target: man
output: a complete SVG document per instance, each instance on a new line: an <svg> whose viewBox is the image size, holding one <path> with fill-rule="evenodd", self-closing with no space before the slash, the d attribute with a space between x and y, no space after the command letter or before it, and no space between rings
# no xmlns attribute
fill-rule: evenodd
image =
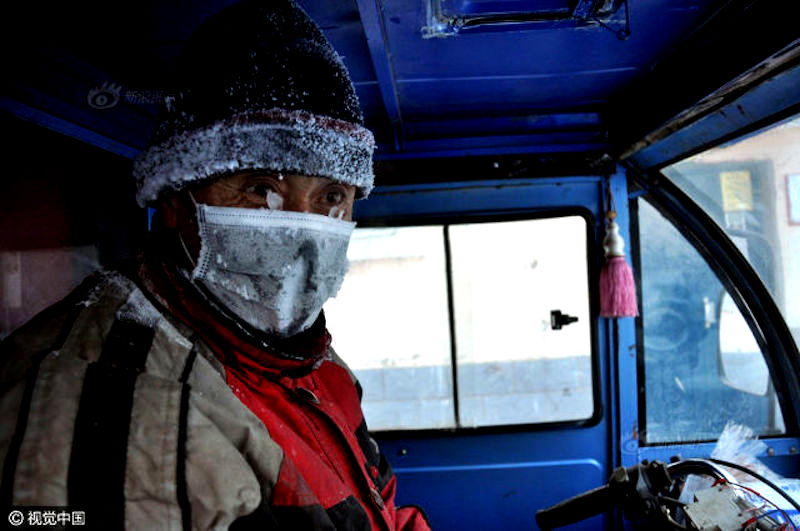
<svg viewBox="0 0 800 531"><path fill-rule="evenodd" d="M180 90L134 168L140 203L159 209L150 243L135 265L93 276L66 299L36 317L2 343L0 454L3 466L0 494L6 506L64 506L85 512L86 526L97 529L429 529L419 509L394 507L395 477L367 430L360 408L360 387L331 347L321 305L339 289L345 270L353 201L370 193L372 136L366 129L346 69L319 30L292 1L242 1L208 20L188 42L178 72Z"/></svg>

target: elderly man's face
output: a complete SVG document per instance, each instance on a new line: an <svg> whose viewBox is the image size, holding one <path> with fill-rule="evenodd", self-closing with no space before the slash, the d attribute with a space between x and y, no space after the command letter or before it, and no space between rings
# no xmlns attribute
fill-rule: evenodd
<svg viewBox="0 0 800 531"><path fill-rule="evenodd" d="M267 200L268 194L273 196L272 203L279 202L282 210L330 215L332 211L337 219L342 212L342 219L351 220L353 205L355 198L355 187L322 177L310 177L289 174L285 175L257 172L242 172L219 178L192 190L192 194L196 202L214 206L249 208L268 208ZM187 191L170 196L162 205L165 226L179 230L193 258L197 259L200 245L195 215L195 210Z"/></svg>
<svg viewBox="0 0 800 531"><path fill-rule="evenodd" d="M355 196L355 187L337 182L327 178L292 175L269 174L253 172L243 172L217 179L193 191L196 202L217 206L252 208L267 208L267 193L272 192L281 198L283 210L314 213L328 215L335 206L335 212L344 211L344 219L350 220Z"/></svg>

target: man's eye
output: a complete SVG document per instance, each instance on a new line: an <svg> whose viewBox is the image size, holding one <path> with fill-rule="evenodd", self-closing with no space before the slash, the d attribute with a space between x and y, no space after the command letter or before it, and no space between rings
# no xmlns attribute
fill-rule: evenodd
<svg viewBox="0 0 800 531"><path fill-rule="evenodd" d="M344 193L340 190L330 190L326 192L325 199L329 204L338 204L344 200Z"/></svg>
<svg viewBox="0 0 800 531"><path fill-rule="evenodd" d="M267 196L268 192L274 191L274 188L268 184L260 183L262 184L257 184L247 187L245 191L249 194L253 194L263 198Z"/></svg>

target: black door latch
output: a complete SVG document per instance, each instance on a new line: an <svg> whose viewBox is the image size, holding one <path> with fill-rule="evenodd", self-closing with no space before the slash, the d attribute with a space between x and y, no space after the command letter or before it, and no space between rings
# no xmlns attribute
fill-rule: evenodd
<svg viewBox="0 0 800 531"><path fill-rule="evenodd" d="M551 310L551 328L554 330L559 330L563 327L571 324L578 321L578 317L568 315L563 313L559 310Z"/></svg>

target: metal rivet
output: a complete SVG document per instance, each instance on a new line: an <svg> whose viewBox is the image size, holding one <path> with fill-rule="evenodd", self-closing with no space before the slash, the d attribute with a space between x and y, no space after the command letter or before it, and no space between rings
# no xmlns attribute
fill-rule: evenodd
<svg viewBox="0 0 800 531"><path fill-rule="evenodd" d="M794 446L791 446L789 449L789 453L792 454L797 454L798 452L798 448Z"/></svg>
<svg viewBox="0 0 800 531"><path fill-rule="evenodd" d="M774 448L770 447L767 450L767 455L770 456L775 456L776 453Z"/></svg>
<svg viewBox="0 0 800 531"><path fill-rule="evenodd" d="M405 448L400 448L397 452L398 456L404 456L408 454L408 450Z"/></svg>

